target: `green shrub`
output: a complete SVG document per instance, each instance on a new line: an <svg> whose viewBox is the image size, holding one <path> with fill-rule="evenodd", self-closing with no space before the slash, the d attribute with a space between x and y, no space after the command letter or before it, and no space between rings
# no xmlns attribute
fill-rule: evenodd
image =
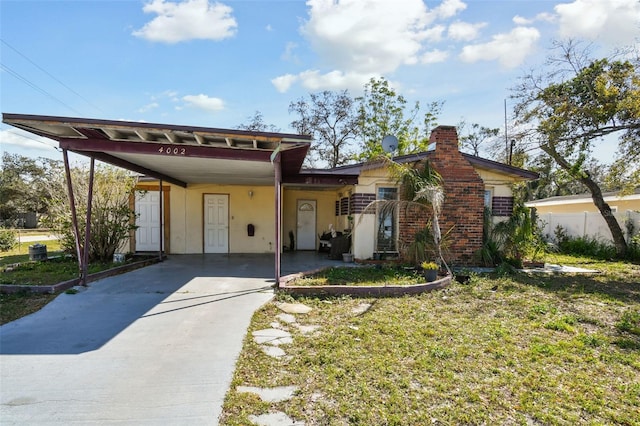
<svg viewBox="0 0 640 426"><path fill-rule="evenodd" d="M616 251L614 246L610 244L602 242L592 237L575 237L565 236L563 239L558 241L558 248L561 253L594 257L601 259L610 259L616 257Z"/></svg>
<svg viewBox="0 0 640 426"><path fill-rule="evenodd" d="M624 313L616 324L617 329L621 331L630 333L635 335L640 336L640 311L636 310L629 310Z"/></svg>
<svg viewBox="0 0 640 426"><path fill-rule="evenodd" d="M0 229L0 252L8 251L15 247L17 243L17 236L15 231L8 229Z"/></svg>

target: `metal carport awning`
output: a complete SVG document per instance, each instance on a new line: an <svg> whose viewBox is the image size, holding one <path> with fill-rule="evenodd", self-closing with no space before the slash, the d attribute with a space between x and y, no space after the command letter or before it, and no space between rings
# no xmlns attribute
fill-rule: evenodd
<svg viewBox="0 0 640 426"><path fill-rule="evenodd" d="M276 189L276 247L281 247L280 225L281 219L281 186L284 178L298 174L310 146L311 137L305 135L239 130L121 121L3 113L3 122L31 133L57 141L65 156L68 151L89 157L93 160L98 160L186 188L191 183L204 183L258 185L274 185ZM79 262L81 266L81 280L86 276L86 258L88 246L80 241L81 237L76 231ZM279 282L280 260L280 250L276 249L276 282ZM87 230L85 242L90 238ZM68 170L68 159L64 164ZM74 196L70 189L70 200ZM89 196L93 190L90 185ZM69 190L72 183L68 180Z"/></svg>

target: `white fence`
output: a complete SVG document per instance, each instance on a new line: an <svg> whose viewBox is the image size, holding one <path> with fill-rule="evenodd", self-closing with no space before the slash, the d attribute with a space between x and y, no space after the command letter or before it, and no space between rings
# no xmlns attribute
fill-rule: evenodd
<svg viewBox="0 0 640 426"><path fill-rule="evenodd" d="M548 240L555 242L555 230L558 225L562 227L569 236L576 237L590 237L595 238L602 242L612 242L612 238L611 233L602 215L598 212L584 212L582 213L549 213L538 216L539 224ZM626 221L633 223L634 235L640 231L640 212L630 210L625 212L618 212L614 214L623 231L625 238L629 239L626 230Z"/></svg>

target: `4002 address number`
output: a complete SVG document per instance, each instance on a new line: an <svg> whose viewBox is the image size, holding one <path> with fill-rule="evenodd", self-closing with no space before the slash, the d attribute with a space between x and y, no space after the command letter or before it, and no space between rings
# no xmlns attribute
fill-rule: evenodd
<svg viewBox="0 0 640 426"><path fill-rule="evenodd" d="M160 147L158 150L159 153L169 155L185 155L186 153L186 148L182 147L176 147L172 148L170 147L164 148L166 147Z"/></svg>

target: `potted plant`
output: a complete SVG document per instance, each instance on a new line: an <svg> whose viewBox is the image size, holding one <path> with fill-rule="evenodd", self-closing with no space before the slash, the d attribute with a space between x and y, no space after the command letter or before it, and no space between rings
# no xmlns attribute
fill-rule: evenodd
<svg viewBox="0 0 640 426"><path fill-rule="evenodd" d="M425 261L421 263L421 267L423 271L424 276L427 282L431 282L436 280L439 267L436 263Z"/></svg>

